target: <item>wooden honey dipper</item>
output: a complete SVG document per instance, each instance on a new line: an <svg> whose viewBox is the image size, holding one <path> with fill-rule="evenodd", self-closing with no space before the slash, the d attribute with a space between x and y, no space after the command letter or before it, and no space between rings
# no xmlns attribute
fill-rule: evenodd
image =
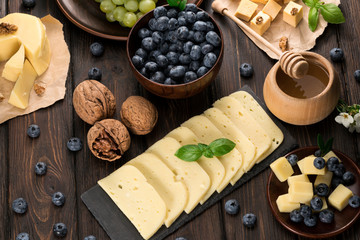
<svg viewBox="0 0 360 240"><path fill-rule="evenodd" d="M308 71L309 65L305 58L299 53L288 51L282 52L277 48L275 47L264 38L257 33L238 18L231 14L228 10L224 5L224 1L220 0L215 0L212 4L212 8L215 12L219 13L228 17L239 25L243 31L251 35L270 49L274 53L279 56L280 65L282 69L286 74L292 78L299 79L305 76Z"/></svg>

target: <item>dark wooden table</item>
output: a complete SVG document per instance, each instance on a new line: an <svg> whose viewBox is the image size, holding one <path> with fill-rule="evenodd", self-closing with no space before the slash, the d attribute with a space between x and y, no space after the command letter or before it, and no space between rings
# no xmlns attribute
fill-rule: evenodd
<svg viewBox="0 0 360 240"><path fill-rule="evenodd" d="M233 22L217 14L213 15L223 30L225 45L223 65L217 78L205 91L198 95L185 100L168 100L152 95L139 85L131 72L126 58L125 43L97 38L77 28L61 13L54 0L37 0L37 6L29 12L21 6L21 0L0 0L0 16L14 12L25 12L41 17L50 13L64 24L65 37L71 53L71 62L66 85L67 89L65 99L56 103L52 106L22 117L18 117L0 125L0 239L14 239L19 232L28 232L32 239L53 239L52 227L55 222L64 222L68 228L67 239L81 239L91 234L102 240L109 238L82 202L80 195L127 161L141 153L149 146L190 117L199 114L206 109L217 99L239 89L243 85L248 84L261 99L264 77L275 62L254 45ZM86 124L75 114L72 104L72 94L74 87L87 78L88 69L94 66L101 68L103 72L102 82L114 92L117 103L117 110L115 118L119 118L119 112L122 102L131 95L142 95L154 103L160 112L159 121L153 132L146 136L132 136L132 146L123 158L111 164L94 158L86 146L86 135L90 126ZM192 240L215 239L303 239L283 228L272 215L265 196L267 179L271 170L267 169L256 177L171 235L166 239L174 239L180 235ZM360 68L360 27L359 20L360 2L356 0L343 0L341 6L347 22L338 26L329 25L313 50L329 59L329 50L334 47L341 47L345 52L345 62L333 64L341 77L341 98L350 103L360 103L360 84L355 81L353 75L354 71ZM334 136L334 148L346 153L359 165L360 161L360 134L350 134L345 128L334 121L336 114L335 110L328 118L316 124L302 127L284 124L297 140L300 146L316 145L316 134L321 133L326 139ZM15 215L11 209L11 202L18 197L24 197L29 203L28 212L24 215ZM228 216L224 210L224 202L231 198L237 199L241 206L241 213L236 216ZM243 228L241 221L242 215L248 212L254 212L258 218L257 226L253 229ZM89 45L96 40L105 44L106 54L99 58L92 57L89 51ZM79 137L84 143L84 148L75 154L67 150L66 143L71 136ZM251 79L241 79L239 72L239 65L244 62L252 63L256 72ZM360 239L360 220L349 229L335 239ZM61 208L55 207L51 202L51 195L57 191L63 192L66 197L66 204ZM26 129L33 122L41 127L41 137L33 140L26 136ZM34 165L40 160L48 163L48 173L43 177L37 177L34 172ZM201 7L211 13L211 1L205 0Z"/></svg>

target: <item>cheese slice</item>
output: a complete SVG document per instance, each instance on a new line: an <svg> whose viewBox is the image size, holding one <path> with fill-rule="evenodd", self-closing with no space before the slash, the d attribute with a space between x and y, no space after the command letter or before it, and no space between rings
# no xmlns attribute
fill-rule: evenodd
<svg viewBox="0 0 360 240"><path fill-rule="evenodd" d="M21 45L19 49L9 60L5 65L1 76L8 80L14 82L17 80L23 68L25 59L25 50L23 45Z"/></svg>
<svg viewBox="0 0 360 240"><path fill-rule="evenodd" d="M0 62L3 61L5 61L11 58L18 50L21 44L17 37L13 35L9 34L10 35L0 35Z"/></svg>
<svg viewBox="0 0 360 240"><path fill-rule="evenodd" d="M216 190L222 181L225 175L225 169L217 157L208 158L201 156L197 161L200 166L206 171L210 178L211 184L207 192L200 201L200 204L203 204ZM167 137L171 137L178 141L182 146L186 145L193 144L197 145L200 141L193 132L189 129L185 127L178 127L166 135Z"/></svg>
<svg viewBox="0 0 360 240"><path fill-rule="evenodd" d="M130 165L125 165L120 168L105 178L98 181L100 186L109 196L120 209L132 223L144 239L148 239L161 227L164 222L167 212L165 203L156 191L147 181L143 174L136 168Z"/></svg>
<svg viewBox="0 0 360 240"><path fill-rule="evenodd" d="M8 102L14 106L19 108L24 109L28 106L30 94L30 92L33 86L35 80L38 75L28 60L25 60L24 66L23 70L20 75L14 86L13 90L11 92Z"/></svg>
<svg viewBox="0 0 360 240"><path fill-rule="evenodd" d="M243 172L249 171L254 164L254 162L256 151L255 146L250 141L235 125L228 117L223 114L223 112L216 108L210 108L204 112L204 115L223 133L225 137L231 140L236 143L236 149L241 153L243 160L243 164L242 168ZM236 174L232 181L232 185L240 178Z"/></svg>
<svg viewBox="0 0 360 240"><path fill-rule="evenodd" d="M213 125L209 119L202 115L201 115L190 118L180 126L186 127L193 131L200 141L205 144L209 144L213 141L220 138L225 138L225 136L217 129L215 125ZM242 156L235 147L230 153L217 157L223 165L225 169L225 176L222 182L217 189L218 192L220 192L227 186L237 173L238 171L242 171ZM244 174L242 172L238 175Z"/></svg>
<svg viewBox="0 0 360 240"><path fill-rule="evenodd" d="M190 213L197 205L209 189L210 185L210 178L197 162L187 162L182 160L175 156L175 152L182 146L174 138L166 137L153 144L146 152L154 153L175 173L177 180L180 180L184 182L188 190L189 195L187 204L185 208L185 213Z"/></svg>
<svg viewBox="0 0 360 240"><path fill-rule="evenodd" d="M263 128L270 137L271 135L271 145L269 149L265 152L262 158L264 158L271 154L279 145L283 142L284 136L281 130L273 121L265 111L253 97L248 93L244 91L239 91L229 95L239 101L244 109L254 118L259 125L263 127ZM260 157L259 161L263 160Z"/></svg>
<svg viewBox="0 0 360 240"><path fill-rule="evenodd" d="M214 103L213 105L220 110L235 123L235 124L247 137L256 147L256 153L255 158L257 163L264 159L267 152L271 145L271 140L266 132L247 111L243 108L241 103L232 97L224 97Z"/></svg>
<svg viewBox="0 0 360 240"><path fill-rule="evenodd" d="M136 167L145 177L148 183L152 185L157 192L164 201L166 205L167 211L167 215L165 219L165 223L166 227L170 226L184 210L188 200L188 191L185 185L180 181L175 181L175 176L173 172L155 155L150 153L144 153L128 162L127 164Z"/></svg>

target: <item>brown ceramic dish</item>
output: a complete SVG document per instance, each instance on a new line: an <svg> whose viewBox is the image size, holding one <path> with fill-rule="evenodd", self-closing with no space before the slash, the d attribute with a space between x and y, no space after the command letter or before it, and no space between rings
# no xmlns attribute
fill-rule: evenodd
<svg viewBox="0 0 360 240"><path fill-rule="evenodd" d="M199 93L205 89L216 77L220 69L222 62L224 47L223 40L223 36L221 31L219 27L213 18L209 15L210 18L215 27L214 31L222 38L220 53L216 62L212 68L203 76L191 82L183 84L171 85L166 85L157 83L145 77L136 69L131 60L132 56L134 56L135 52L141 45L141 40L137 35L139 30L147 25L149 20L153 17L153 10L143 16L135 25L132 29L129 35L129 39L127 42L127 55L129 63L134 74L136 78L145 89L158 96L170 99L178 99L187 98L195 95Z"/></svg>
<svg viewBox="0 0 360 240"><path fill-rule="evenodd" d="M104 38L115 40L126 41L130 32L130 28L121 27L117 22L111 23L107 21L104 13L99 9L99 4L93 0L56 0L59 7L66 17L73 23L80 28L94 35ZM188 3L194 3L199 6L203 0L188 0ZM166 0L158 0L157 6L163 5L167 4Z"/></svg>
<svg viewBox="0 0 360 240"><path fill-rule="evenodd" d="M276 200L279 195L284 194L288 192L288 187L287 182L281 183L271 171L268 179L267 190L267 197L272 212L277 220L287 229L296 234L310 238L330 238L348 229L360 216L360 208L354 209L348 205L344 210L340 212L331 207L335 214L333 223L329 224L323 223L318 220L316 227L308 227L303 223L295 223L290 220L289 213L279 213L276 203ZM356 195L360 195L360 170L354 162L348 157L339 151L333 150L335 154L339 157L347 170L353 172L355 176L355 183L347 187ZM299 160L314 153L319 147L306 147L304 148L297 149L285 155L296 154L299 158ZM301 173L297 166L294 169L294 175ZM310 182L312 179L310 175Z"/></svg>

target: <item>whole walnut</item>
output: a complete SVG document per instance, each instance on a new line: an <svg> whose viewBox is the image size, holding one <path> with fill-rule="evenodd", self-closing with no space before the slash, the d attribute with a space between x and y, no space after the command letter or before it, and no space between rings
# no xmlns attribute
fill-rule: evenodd
<svg viewBox="0 0 360 240"><path fill-rule="evenodd" d="M120 113L122 122L128 127L131 132L137 135L144 135L150 133L156 124L158 119L158 112L155 106L151 102L144 98L140 96L131 96L123 102Z"/></svg>
<svg viewBox="0 0 360 240"><path fill-rule="evenodd" d="M131 142L130 135L127 129L120 121L113 119L105 119L95 123L95 125L90 128L88 132L87 137L88 146L92 153L98 158L103 160L112 161L119 159L129 148Z"/></svg>
<svg viewBox="0 0 360 240"><path fill-rule="evenodd" d="M88 124L93 125L97 121L107 118L111 117L114 115L116 108L116 101L112 93L106 86L95 80L85 80L78 85L75 89L73 95L73 105L76 112L80 118Z"/></svg>

